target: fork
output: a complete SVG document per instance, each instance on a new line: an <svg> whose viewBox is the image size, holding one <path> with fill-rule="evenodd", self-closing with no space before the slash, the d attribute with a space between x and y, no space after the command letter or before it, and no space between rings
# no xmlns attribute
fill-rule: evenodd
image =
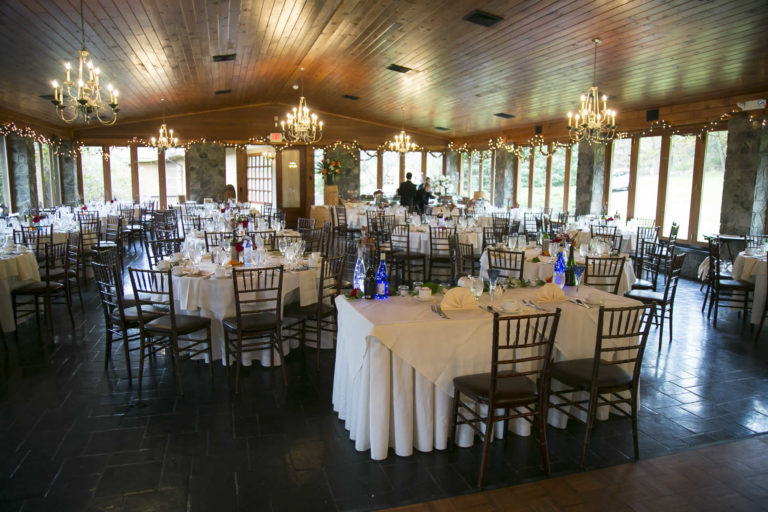
<svg viewBox="0 0 768 512"><path fill-rule="evenodd" d="M448 319L450 318L444 313L440 305L438 304L436 305L438 314L443 318Z"/></svg>

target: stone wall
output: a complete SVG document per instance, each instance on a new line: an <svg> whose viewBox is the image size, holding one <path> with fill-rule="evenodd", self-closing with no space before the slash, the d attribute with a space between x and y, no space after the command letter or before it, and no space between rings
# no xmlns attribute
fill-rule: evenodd
<svg viewBox="0 0 768 512"><path fill-rule="evenodd" d="M498 207L506 207L508 203L512 200L514 188L514 175L513 171L514 163L514 154L504 151L496 151L495 156L495 176L493 204Z"/></svg>
<svg viewBox="0 0 768 512"><path fill-rule="evenodd" d="M752 221L752 211L755 201L755 186L757 178L758 154L762 130L755 126L747 118L735 117L728 120L728 134L721 211L720 232L728 234L743 234L750 228Z"/></svg>
<svg viewBox="0 0 768 512"><path fill-rule="evenodd" d="M446 154L446 175L450 180L452 185L449 189L449 193L456 194L458 193L459 174L458 164L459 166L459 153L454 151L448 151Z"/></svg>
<svg viewBox="0 0 768 512"><path fill-rule="evenodd" d="M347 151L342 148L336 148L338 149L326 151L325 158L340 162L342 173L341 177L337 177L333 183L338 186L339 197L347 199L359 197L360 191L360 161ZM317 174L314 179L321 179Z"/></svg>
<svg viewBox="0 0 768 512"><path fill-rule="evenodd" d="M593 144L581 143L578 147L577 184L576 191L576 215L600 214L602 206L605 159L605 146L601 144Z"/></svg>
<svg viewBox="0 0 768 512"><path fill-rule="evenodd" d="M766 221L768 218L768 127L762 126L761 132L756 171L754 200L752 210L751 226L750 233L759 234L766 233Z"/></svg>
<svg viewBox="0 0 768 512"><path fill-rule="evenodd" d="M203 202L203 198L210 197L217 201L223 200L226 186L226 153L224 145L214 144L194 144L189 147L186 156L188 164L189 181L188 200Z"/></svg>
<svg viewBox="0 0 768 512"><path fill-rule="evenodd" d="M8 155L9 173L13 176L15 204L15 211L23 212L30 208L38 208L34 140L11 134L6 137L6 147Z"/></svg>
<svg viewBox="0 0 768 512"><path fill-rule="evenodd" d="M76 203L80 200L78 189L76 160L68 154L62 154L60 161L60 166L62 198L61 199L63 203ZM60 150L63 153L70 151L74 148L72 141L61 141Z"/></svg>

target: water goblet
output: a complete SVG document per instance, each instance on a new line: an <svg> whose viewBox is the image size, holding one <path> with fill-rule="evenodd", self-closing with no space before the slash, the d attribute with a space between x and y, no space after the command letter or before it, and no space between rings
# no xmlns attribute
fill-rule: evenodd
<svg viewBox="0 0 768 512"><path fill-rule="evenodd" d="M285 257L286 251L287 247L288 249L289 241L284 237L280 237L278 240L278 249L283 257Z"/></svg>
<svg viewBox="0 0 768 512"><path fill-rule="evenodd" d="M484 282L482 278L478 276L470 276L470 290L474 297L476 302L479 302L479 299L483 292L484 286Z"/></svg>

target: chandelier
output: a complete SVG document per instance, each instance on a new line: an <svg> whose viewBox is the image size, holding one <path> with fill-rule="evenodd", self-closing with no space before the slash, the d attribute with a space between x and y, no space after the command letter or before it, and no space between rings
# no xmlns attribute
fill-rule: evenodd
<svg viewBox="0 0 768 512"><path fill-rule="evenodd" d="M300 79L301 89L301 94L298 108L294 108L292 113L287 114L285 121L281 121L282 134L289 143L301 143L310 144L318 141L322 138L323 122L319 121L316 114L311 114L307 106L303 88L303 75L304 69L302 66Z"/></svg>
<svg viewBox="0 0 768 512"><path fill-rule="evenodd" d="M393 138L393 140L387 142L386 145L390 151L396 151L402 153L406 153L411 151L415 151L418 147L415 143L411 142L410 136L405 133L404 126L404 118L405 120L404 108L402 108L403 115L402 128L400 133Z"/></svg>
<svg viewBox="0 0 768 512"><path fill-rule="evenodd" d="M85 47L84 22L83 0L80 1L81 29L81 48L78 59L77 80L72 82L71 75L71 66L69 62L65 62L66 78L61 85L54 79L51 84L53 88L54 96L52 102L56 108L57 114L64 122L71 123L82 118L87 125L93 119L104 125L112 125L116 122L118 110L118 92L110 83L107 87L109 94L109 104L101 98L100 69L94 66L93 61L87 58L89 54Z"/></svg>
<svg viewBox="0 0 768 512"><path fill-rule="evenodd" d="M165 150L176 146L178 142L178 138L173 136L173 130L168 130L165 121L165 99L161 97L161 103L163 103L163 121L159 131L159 138L152 137L150 141L150 145L164 151Z"/></svg>
<svg viewBox="0 0 768 512"><path fill-rule="evenodd" d="M608 97L604 95L600 97L596 83L597 46L603 41L597 37L592 40L594 47L593 76L593 83L586 95L582 95L580 99L581 103L580 109L575 115L571 112L568 113L568 128L571 139L576 142L582 141L590 143L596 142L603 143L612 141L616 134L616 112L607 108Z"/></svg>

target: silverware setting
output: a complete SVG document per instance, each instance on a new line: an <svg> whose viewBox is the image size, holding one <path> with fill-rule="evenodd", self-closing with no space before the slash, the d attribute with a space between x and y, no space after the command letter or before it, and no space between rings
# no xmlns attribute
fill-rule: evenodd
<svg viewBox="0 0 768 512"><path fill-rule="evenodd" d="M545 309L540 306L536 304L531 300L522 299L522 303L527 306L535 309L541 311L546 311Z"/></svg>
<svg viewBox="0 0 768 512"><path fill-rule="evenodd" d="M442 310L441 306L438 304L433 304L431 307L432 312L437 313L441 318L448 319L450 318L446 316Z"/></svg>
<svg viewBox="0 0 768 512"><path fill-rule="evenodd" d="M577 298L569 298L569 302L579 305L587 309L591 309L591 306L590 306L582 301L581 299Z"/></svg>

